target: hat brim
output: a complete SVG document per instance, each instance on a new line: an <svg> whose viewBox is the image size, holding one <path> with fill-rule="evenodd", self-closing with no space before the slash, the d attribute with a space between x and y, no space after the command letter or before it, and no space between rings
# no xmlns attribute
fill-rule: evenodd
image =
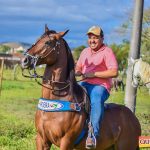
<svg viewBox="0 0 150 150"><path fill-rule="evenodd" d="M93 34L97 36L100 36L100 34L90 31L91 32L87 32L86 35Z"/></svg>

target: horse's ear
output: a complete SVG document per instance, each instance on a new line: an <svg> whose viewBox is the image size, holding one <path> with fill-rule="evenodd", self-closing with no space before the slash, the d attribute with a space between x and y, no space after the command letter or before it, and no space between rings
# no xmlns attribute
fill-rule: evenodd
<svg viewBox="0 0 150 150"><path fill-rule="evenodd" d="M45 33L49 31L49 29L46 23L45 25Z"/></svg>
<svg viewBox="0 0 150 150"><path fill-rule="evenodd" d="M56 36L57 41L58 40L62 37L66 35L69 30L65 30L67 31L57 33Z"/></svg>
<svg viewBox="0 0 150 150"><path fill-rule="evenodd" d="M63 32L60 32L61 36L62 37L66 35L69 31L70 30L67 30Z"/></svg>

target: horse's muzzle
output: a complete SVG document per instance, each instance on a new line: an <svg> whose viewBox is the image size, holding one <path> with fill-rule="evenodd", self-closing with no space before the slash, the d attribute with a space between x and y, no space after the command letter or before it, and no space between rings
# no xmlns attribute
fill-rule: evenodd
<svg viewBox="0 0 150 150"><path fill-rule="evenodd" d="M23 69L32 69L33 67L33 65L30 57L26 56L27 57L23 58L21 65Z"/></svg>
<svg viewBox="0 0 150 150"><path fill-rule="evenodd" d="M132 85L135 89L136 88L138 87L138 83L134 83L132 80Z"/></svg>

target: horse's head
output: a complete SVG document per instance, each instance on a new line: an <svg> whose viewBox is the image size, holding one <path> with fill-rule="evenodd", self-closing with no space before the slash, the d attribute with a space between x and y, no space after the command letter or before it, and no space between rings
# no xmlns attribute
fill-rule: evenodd
<svg viewBox="0 0 150 150"><path fill-rule="evenodd" d="M132 83L133 87L137 87L138 86L141 79L140 74L140 70L139 72L140 67L140 63L141 59L133 60L134 59L131 60L133 64L132 69Z"/></svg>
<svg viewBox="0 0 150 150"><path fill-rule="evenodd" d="M45 64L51 65L55 63L57 59L57 56L59 52L59 46L61 37L63 37L68 31L56 33L55 31L51 30L50 31L46 25L45 27L45 31L43 35L37 40L35 44L34 44L26 51L25 52L25 57L22 62L22 68L26 68L33 69L36 65Z"/></svg>

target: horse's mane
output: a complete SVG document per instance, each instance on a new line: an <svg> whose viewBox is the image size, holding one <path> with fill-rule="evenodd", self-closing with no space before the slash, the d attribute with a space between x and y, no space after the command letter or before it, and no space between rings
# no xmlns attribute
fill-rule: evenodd
<svg viewBox="0 0 150 150"><path fill-rule="evenodd" d="M69 73L74 71L74 63L75 65L74 61L71 51L70 47L69 46L66 41L62 38L63 41L65 45L67 55L68 63L68 68L67 77L71 74ZM50 35L48 34L53 34L58 33L54 30L50 30L46 32L41 36Z"/></svg>
<svg viewBox="0 0 150 150"><path fill-rule="evenodd" d="M71 50L69 46L65 40L63 39L66 49L67 56L68 64L68 69L67 76L69 77L71 73L74 73L74 67L75 65L74 60L72 55Z"/></svg>
<svg viewBox="0 0 150 150"><path fill-rule="evenodd" d="M74 60L72 55L71 50L69 46L66 41L62 38L63 41L65 45L67 57L68 64L67 62L68 66L67 67L67 77L68 81L69 79L74 83L76 83L75 76L74 66L75 66ZM48 34L53 34L58 33L54 30L50 30L46 32L41 36L50 35Z"/></svg>
<svg viewBox="0 0 150 150"><path fill-rule="evenodd" d="M68 63L67 70L67 79L71 81L72 84L76 83L75 76L75 68L74 70L75 65L74 60L72 55L71 50L67 42L63 39L64 44L65 44L67 56L67 62L68 60L67 65Z"/></svg>
<svg viewBox="0 0 150 150"><path fill-rule="evenodd" d="M139 64L140 62L140 67L139 71L142 79L144 83L149 82L150 80L150 64L147 63L141 60L138 61L140 61Z"/></svg>
<svg viewBox="0 0 150 150"><path fill-rule="evenodd" d="M81 101L80 102L83 100L80 98L84 96L80 96L83 94L83 90L82 89L77 83L75 76L75 65L72 53L71 54L71 50L69 46L65 40L63 39L66 49L67 56L68 66L67 71L68 69L67 76L68 74L68 79L70 82L70 91L71 95L73 95L75 101L77 102Z"/></svg>

